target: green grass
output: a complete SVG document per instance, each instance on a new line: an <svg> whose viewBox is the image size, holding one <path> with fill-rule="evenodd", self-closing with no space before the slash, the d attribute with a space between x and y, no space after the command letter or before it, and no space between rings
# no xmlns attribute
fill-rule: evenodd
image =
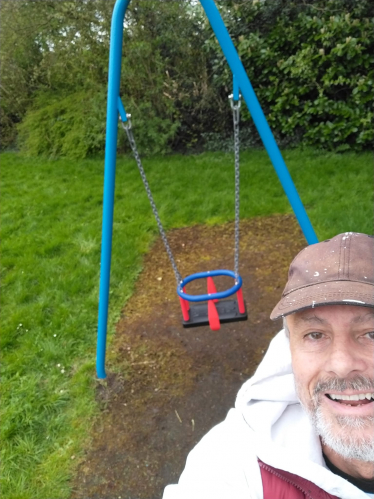
<svg viewBox="0 0 374 499"><path fill-rule="evenodd" d="M1 330L3 396L1 426L3 476L2 497L9 499L62 499L70 496L69 482L98 409L94 400L95 358L102 205L103 160L74 161L60 160L51 162L8 153L2 155L2 305ZM373 178L372 155L368 153L340 155L309 150L290 150L283 154L319 238L324 239L344 231L373 232ZM207 153L197 156L175 156L147 159L144 163L160 214L166 228L186 226L203 223L216 224L233 219L234 183L232 154ZM141 269L142 257L158 232L134 160L120 159L117 165L116 194L110 303L110 337L121 307L132 293L134 281ZM265 151L249 151L241 155L241 214L242 218L292 212Z"/></svg>

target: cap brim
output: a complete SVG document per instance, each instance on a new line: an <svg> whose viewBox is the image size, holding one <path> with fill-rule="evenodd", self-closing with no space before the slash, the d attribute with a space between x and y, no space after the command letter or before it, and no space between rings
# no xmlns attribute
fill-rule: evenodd
<svg viewBox="0 0 374 499"><path fill-rule="evenodd" d="M353 281L342 281L318 283L292 291L282 298L273 310L270 317L273 320L286 316L294 312L325 305L350 305L374 307L374 285Z"/></svg>

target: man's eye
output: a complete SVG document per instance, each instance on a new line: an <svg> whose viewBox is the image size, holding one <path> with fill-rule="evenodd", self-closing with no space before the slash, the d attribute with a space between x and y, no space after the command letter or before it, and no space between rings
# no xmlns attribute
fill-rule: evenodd
<svg viewBox="0 0 374 499"><path fill-rule="evenodd" d="M313 332L306 335L306 336L311 339L314 340L318 340L322 338L323 336L323 334L319 332Z"/></svg>
<svg viewBox="0 0 374 499"><path fill-rule="evenodd" d="M372 340L374 340L374 331L373 331L366 333L367 336Z"/></svg>

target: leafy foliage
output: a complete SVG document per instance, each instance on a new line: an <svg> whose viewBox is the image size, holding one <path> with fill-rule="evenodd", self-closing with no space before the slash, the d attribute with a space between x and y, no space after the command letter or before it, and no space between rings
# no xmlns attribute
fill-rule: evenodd
<svg viewBox="0 0 374 499"><path fill-rule="evenodd" d="M291 0L250 0L243 2L216 0L274 134L281 147L302 143L337 150L370 148L373 140L374 42L374 3L370 0L318 0L308 3ZM3 0L0 5L2 22L0 51L2 90L0 121L4 148L15 142L18 124L22 121L19 144L29 154L64 155L77 158L104 151L105 107L111 16L114 0L68 0L61 2L50 0ZM139 148L143 155L201 148L229 150L232 138L232 119L227 99L232 87L232 75L200 5L192 1L132 0L127 13L124 33L121 90L126 110L132 114ZM259 138L249 114L243 107L243 136L247 146L259 145ZM119 149L129 151L124 135L120 134Z"/></svg>
<svg viewBox="0 0 374 499"><path fill-rule="evenodd" d="M71 94L65 97L42 95L28 112L19 127L19 140L21 147L33 156L47 156L53 158L60 156L64 156L76 159L81 159L93 154L103 151L105 144L105 94L100 89L95 92L89 93L81 92Z"/></svg>
<svg viewBox="0 0 374 499"><path fill-rule="evenodd" d="M199 140L201 133L209 127L214 113L214 104L217 100L216 95L209 83L206 55L201 49L206 36L200 10L192 10L188 2L176 2L172 0L161 2L154 0L145 2L141 0L130 3L128 17L128 25L124 37L121 84L121 91L126 109L132 114L137 131L136 138L140 150L148 154L163 152L192 146Z"/></svg>
<svg viewBox="0 0 374 499"><path fill-rule="evenodd" d="M230 34L237 44L238 52L252 82L271 127L284 138L293 136L304 143L341 151L349 148L360 149L371 146L374 136L373 120L374 114L373 100L374 86L374 4L369 1L354 2L350 0L319 0L309 4L281 0L259 2L230 3L226 20ZM229 85L231 76L218 52L216 44L210 41L209 48L216 56L216 73L221 75L216 80L217 86Z"/></svg>

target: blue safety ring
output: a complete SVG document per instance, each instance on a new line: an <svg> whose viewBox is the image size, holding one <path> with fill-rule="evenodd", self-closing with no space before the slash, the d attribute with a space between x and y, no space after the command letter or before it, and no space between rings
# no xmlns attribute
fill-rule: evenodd
<svg viewBox="0 0 374 499"><path fill-rule="evenodd" d="M183 287L190 282L198 279L217 276L225 275L231 277L235 279L236 277L234 271L224 270L216 270L214 271L210 271L192 274L184 279L177 288L177 292L180 297L190 302L195 302L206 301L216 299L222 299L230 296L237 292L242 286L242 279L238 274L236 284L228 290L211 294L197 295L190 295L183 292Z"/></svg>

